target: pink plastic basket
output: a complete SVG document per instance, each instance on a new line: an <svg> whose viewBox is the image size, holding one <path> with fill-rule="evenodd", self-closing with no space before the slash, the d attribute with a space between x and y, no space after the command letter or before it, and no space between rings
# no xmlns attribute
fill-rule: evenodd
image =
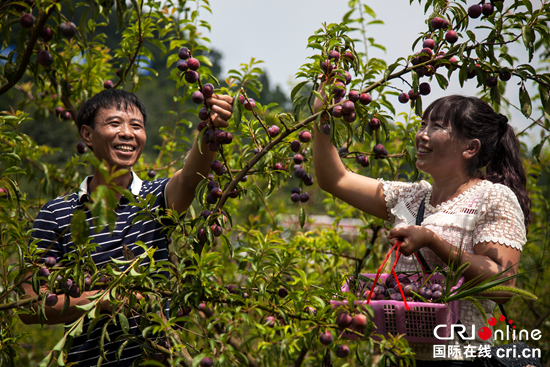
<svg viewBox="0 0 550 367"><path fill-rule="evenodd" d="M451 329L450 325L456 323L460 317L460 301L453 301L447 304L439 303L407 302L410 310L406 310L404 302L400 301L384 300L372 300L371 298L370 303L374 311L374 321L376 328L375 333L383 335L387 337L389 332L393 335L404 334L406 339L410 342L421 343L437 343L442 341L435 337L433 331L436 326L444 324L446 327L437 329L439 337L449 337ZM443 276L439 274L434 274L430 276L430 282L435 283L442 284L444 280ZM347 304L347 301L333 301L331 302L333 309ZM464 280L461 276L456 286L451 288L451 292L460 287ZM355 301L355 306L367 306L367 300L362 301ZM347 282L341 287L342 292L349 292L349 286ZM381 274L380 279L383 283L390 274ZM377 274L361 274L373 280ZM346 334L344 336L354 340L358 336L351 334ZM415 281L419 275L412 275L408 278Z"/></svg>

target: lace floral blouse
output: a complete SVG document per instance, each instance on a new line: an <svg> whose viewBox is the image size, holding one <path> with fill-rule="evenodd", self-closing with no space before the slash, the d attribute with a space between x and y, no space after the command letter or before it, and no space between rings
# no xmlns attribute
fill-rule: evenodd
<svg viewBox="0 0 550 367"><path fill-rule="evenodd" d="M506 186L483 180L460 195L435 207L429 205L432 187L427 181L415 183L385 181L381 179L389 216L388 222L395 227L415 225L418 209L423 198L427 196L423 225L454 246L461 247L466 253L475 253L476 246L483 246L483 242L493 242L521 250L526 241L526 233L523 213L515 194ZM462 301L460 321L466 326L466 330L471 333L473 323L476 331L483 326L488 326L486 321L471 302ZM434 360L434 349L432 344L410 343L418 360ZM410 257L402 256L395 270L401 271L415 271L421 268L412 254ZM421 252L429 265L436 264L444 268L448 265L430 250L422 247ZM447 355L445 359L472 359L464 355L465 347L458 337L456 341L441 341L440 345L458 345L461 353L454 353L451 357ZM493 344L493 338L485 341L476 336L476 340L472 340L469 344L475 347L468 349L477 351L480 345ZM488 318L492 316L495 303L489 300L480 300Z"/></svg>

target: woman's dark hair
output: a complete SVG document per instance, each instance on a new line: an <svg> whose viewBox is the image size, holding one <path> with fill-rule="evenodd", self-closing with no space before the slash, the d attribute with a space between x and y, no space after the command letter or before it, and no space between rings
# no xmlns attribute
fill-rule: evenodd
<svg viewBox="0 0 550 367"><path fill-rule="evenodd" d="M444 121L449 122L459 137L466 139L478 139L481 143L480 151L469 162L467 169L469 174L480 177L494 183L498 183L508 186L516 195L524 215L526 229L528 227L532 217L530 208L532 203L527 194L525 171L522 164L518 142L513 127L509 125L507 117L496 113L490 105L479 98L456 95L452 95L435 100L424 112L423 119L433 121ZM483 166L486 174L481 174Z"/></svg>
<svg viewBox="0 0 550 367"><path fill-rule="evenodd" d="M86 101L79 110L76 117L76 122L79 133L82 126L87 125L93 128L96 115L97 115L100 109L107 109L115 107L120 110L121 109L125 111L129 109L136 108L141 112L145 125L147 121L147 111L144 105L140 99L132 93L119 89L106 89Z"/></svg>

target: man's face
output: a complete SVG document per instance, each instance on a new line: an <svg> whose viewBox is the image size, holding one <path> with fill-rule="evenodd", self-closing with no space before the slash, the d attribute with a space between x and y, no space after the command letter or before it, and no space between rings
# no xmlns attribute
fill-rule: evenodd
<svg viewBox="0 0 550 367"><path fill-rule="evenodd" d="M110 168L123 169L129 169L136 163L140 156L146 141L146 136L143 116L139 110L132 106L128 106L128 110L118 110L115 108L101 109L96 116L93 128L85 125L81 127L81 135L85 143L92 148L95 156L100 160L105 160Z"/></svg>

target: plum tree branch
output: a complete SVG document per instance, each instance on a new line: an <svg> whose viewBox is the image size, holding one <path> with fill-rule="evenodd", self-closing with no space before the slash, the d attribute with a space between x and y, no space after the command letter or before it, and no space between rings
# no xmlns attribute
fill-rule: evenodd
<svg viewBox="0 0 550 367"><path fill-rule="evenodd" d="M34 47L38 39L40 32L48 19L53 12L57 8L54 1L50 8L46 13L41 15L31 35L30 39L24 52L18 68L13 78L8 79L6 84L0 87L0 96L6 92L12 88L23 76L32 56Z"/></svg>

